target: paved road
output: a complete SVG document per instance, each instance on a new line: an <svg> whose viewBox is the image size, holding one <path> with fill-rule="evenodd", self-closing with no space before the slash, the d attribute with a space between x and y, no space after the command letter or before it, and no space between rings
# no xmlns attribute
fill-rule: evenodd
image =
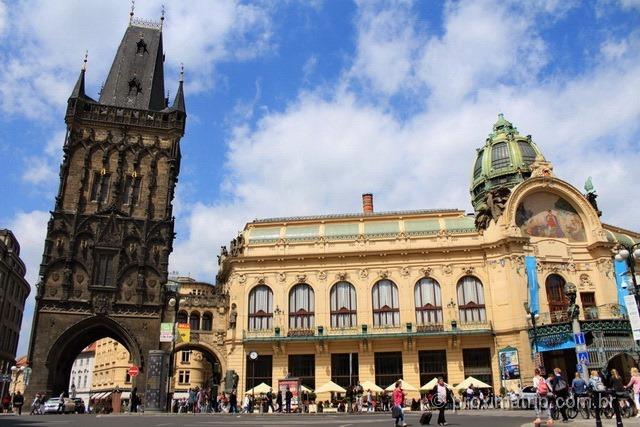
<svg viewBox="0 0 640 427"><path fill-rule="evenodd" d="M0 416L0 427L6 427L137 427L205 427L228 426L285 426L336 427L393 427L393 421L389 414L372 414L342 415L332 414L286 415L282 414L272 415L230 415L226 414L206 415L164 415L113 415L105 416L83 415L57 415L35 416ZM494 412L490 413L459 414L447 413L447 420L450 426L492 427L497 426L519 426L531 420L530 414L521 412ZM409 413L406 417L407 424L419 427L418 414ZM436 425L436 413L431 425Z"/></svg>

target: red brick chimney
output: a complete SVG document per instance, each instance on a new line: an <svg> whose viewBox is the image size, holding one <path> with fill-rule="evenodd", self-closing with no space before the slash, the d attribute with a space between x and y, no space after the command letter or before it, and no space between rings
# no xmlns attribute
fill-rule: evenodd
<svg viewBox="0 0 640 427"><path fill-rule="evenodd" d="M365 193L367 194L362 194L363 213L367 214L371 214L374 212L373 203L373 194L369 193Z"/></svg>

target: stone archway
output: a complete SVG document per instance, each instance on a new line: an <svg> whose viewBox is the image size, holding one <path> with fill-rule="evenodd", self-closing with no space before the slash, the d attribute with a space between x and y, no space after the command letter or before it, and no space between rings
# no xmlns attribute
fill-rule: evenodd
<svg viewBox="0 0 640 427"><path fill-rule="evenodd" d="M88 345L102 338L111 338L119 342L126 347L130 355L129 363L144 368L144 354L137 340L122 325L107 317L101 316L94 316L76 323L62 332L52 346L46 358L45 365L48 371L48 376L46 382L46 390L56 396L67 389L71 369L73 362L79 353Z"/></svg>
<svg viewBox="0 0 640 427"><path fill-rule="evenodd" d="M638 364L634 358L628 353L619 353L608 360L606 368L608 373L612 369L616 369L617 371L624 380L626 385L630 379L630 369L634 367L637 368Z"/></svg>
<svg viewBox="0 0 640 427"><path fill-rule="evenodd" d="M205 380L208 382L207 386L219 386L223 378L223 375L225 371L224 360L222 356L214 349L202 343L184 343L176 346L176 347L172 356L176 362L173 367L178 367L178 362L177 357L180 352L187 350L194 350L201 353L203 357L211 366L211 376Z"/></svg>

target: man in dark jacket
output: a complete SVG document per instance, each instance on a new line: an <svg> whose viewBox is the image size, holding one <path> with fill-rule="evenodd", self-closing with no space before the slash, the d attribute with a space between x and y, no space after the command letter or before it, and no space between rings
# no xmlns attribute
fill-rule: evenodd
<svg viewBox="0 0 640 427"><path fill-rule="evenodd" d="M290 387L287 387L285 395L285 409L287 413L290 413L291 411L291 402L293 395L289 388Z"/></svg>

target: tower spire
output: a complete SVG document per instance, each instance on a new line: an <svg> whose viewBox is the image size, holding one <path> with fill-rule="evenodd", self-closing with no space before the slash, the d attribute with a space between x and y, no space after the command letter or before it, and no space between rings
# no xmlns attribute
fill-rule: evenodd
<svg viewBox="0 0 640 427"><path fill-rule="evenodd" d="M134 15L135 5L135 0L131 0L131 7L129 15L130 16L129 25L130 27L132 24L133 19Z"/></svg>
<svg viewBox="0 0 640 427"><path fill-rule="evenodd" d="M184 84L184 67L182 63L181 64L180 74L179 81L179 85L173 104L171 108L174 110L181 111L186 113L186 109L184 97L183 82Z"/></svg>
<svg viewBox="0 0 640 427"><path fill-rule="evenodd" d="M162 4L161 11L160 25L160 29L162 29L165 18L165 8L164 4Z"/></svg>
<svg viewBox="0 0 640 427"><path fill-rule="evenodd" d="M85 75L88 58L88 52L86 49L81 69L80 74L72 92L70 98L86 98L85 89Z"/></svg>

